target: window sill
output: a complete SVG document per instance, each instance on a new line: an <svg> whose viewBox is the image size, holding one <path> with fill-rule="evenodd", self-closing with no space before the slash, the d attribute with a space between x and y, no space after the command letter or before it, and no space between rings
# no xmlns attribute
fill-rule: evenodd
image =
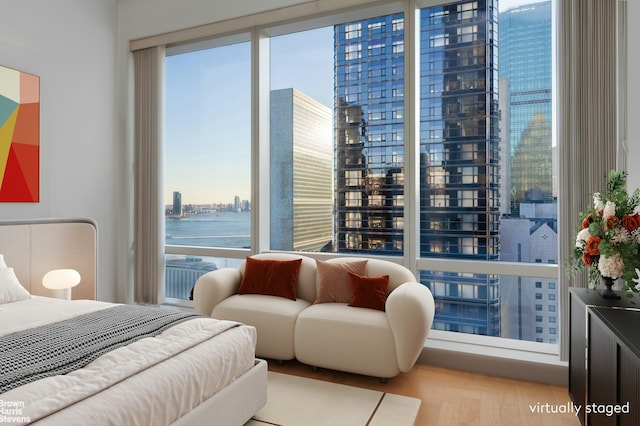
<svg viewBox="0 0 640 426"><path fill-rule="evenodd" d="M560 360L557 345L520 341L491 337L470 335L432 330L418 361L422 363L449 368L524 380L540 382L563 386L567 386L568 376L568 363Z"/></svg>

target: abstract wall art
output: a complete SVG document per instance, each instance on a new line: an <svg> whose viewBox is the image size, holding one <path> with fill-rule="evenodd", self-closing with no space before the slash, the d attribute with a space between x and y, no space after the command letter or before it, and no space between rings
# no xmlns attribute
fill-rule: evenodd
<svg viewBox="0 0 640 426"><path fill-rule="evenodd" d="M40 120L40 86L39 77L12 69L0 66L0 202L39 202L39 168Z"/></svg>

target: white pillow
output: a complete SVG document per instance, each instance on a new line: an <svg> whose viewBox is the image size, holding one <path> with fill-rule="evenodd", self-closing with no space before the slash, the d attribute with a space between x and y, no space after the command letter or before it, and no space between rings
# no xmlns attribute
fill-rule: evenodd
<svg viewBox="0 0 640 426"><path fill-rule="evenodd" d="M13 268L0 268L0 304L9 303L29 299L31 296L29 292L22 286L16 276Z"/></svg>
<svg viewBox="0 0 640 426"><path fill-rule="evenodd" d="M0 254L0 268L6 268L7 266L4 260L4 255L2 254Z"/></svg>

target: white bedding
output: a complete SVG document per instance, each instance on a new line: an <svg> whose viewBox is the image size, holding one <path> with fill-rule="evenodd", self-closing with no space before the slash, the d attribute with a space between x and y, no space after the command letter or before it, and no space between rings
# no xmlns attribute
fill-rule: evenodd
<svg viewBox="0 0 640 426"><path fill-rule="evenodd" d="M31 422L38 425L157 425L170 424L243 374L254 365L256 336L255 328L235 323L207 318L196 318L181 323L152 338L146 338L103 355L85 367L63 376L56 376L34 382L0 394L2 404L13 409L9 416L4 410L5 423L24 424ZM78 300L72 301L35 297L29 300L0 305L0 335L64 319L113 305L108 303Z"/></svg>

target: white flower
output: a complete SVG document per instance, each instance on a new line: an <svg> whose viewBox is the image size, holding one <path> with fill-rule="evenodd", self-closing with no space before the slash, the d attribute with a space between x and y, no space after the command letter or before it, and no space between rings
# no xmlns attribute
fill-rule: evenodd
<svg viewBox="0 0 640 426"><path fill-rule="evenodd" d="M576 247L580 248L584 247L584 246L586 242L591 236L590 231L589 233L589 228L583 228L582 230L578 232L576 239Z"/></svg>
<svg viewBox="0 0 640 426"><path fill-rule="evenodd" d="M597 192L593 194L593 201L596 212L598 212L604 209L604 206L601 199L601 194L598 192Z"/></svg>
<svg viewBox="0 0 640 426"><path fill-rule="evenodd" d="M616 229L611 231L610 242L615 245L629 241L629 236L630 236L627 230L626 229L621 227L621 228Z"/></svg>
<svg viewBox="0 0 640 426"><path fill-rule="evenodd" d="M604 207L604 211L603 216L605 220L610 216L615 216L616 207L615 203L611 202L612 201L607 201L605 206Z"/></svg>
<svg viewBox="0 0 640 426"><path fill-rule="evenodd" d="M639 278L635 278L632 280L636 283L635 290L640 292L640 272L638 268L635 268L636 276Z"/></svg>
<svg viewBox="0 0 640 426"><path fill-rule="evenodd" d="M620 254L617 253L610 257L600 256L598 263L598 268L602 276L610 277L615 279L619 277L622 273L624 269L624 263Z"/></svg>

